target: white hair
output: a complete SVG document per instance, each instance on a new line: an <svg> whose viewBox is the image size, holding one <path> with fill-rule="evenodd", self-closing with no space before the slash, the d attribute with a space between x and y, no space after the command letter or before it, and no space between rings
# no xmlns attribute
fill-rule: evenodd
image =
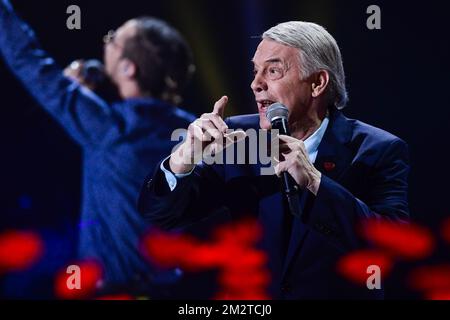
<svg viewBox="0 0 450 320"><path fill-rule="evenodd" d="M329 91L330 97L338 109L343 109L348 101L348 95L346 90L344 69L340 50L335 39L321 26L314 23L299 21L291 21L289 22L281 23L264 32L262 38L265 39L270 39L279 43L299 49L301 66L303 71L302 78L306 78L312 74L321 70L326 70L329 74L330 79L329 86Z"/></svg>

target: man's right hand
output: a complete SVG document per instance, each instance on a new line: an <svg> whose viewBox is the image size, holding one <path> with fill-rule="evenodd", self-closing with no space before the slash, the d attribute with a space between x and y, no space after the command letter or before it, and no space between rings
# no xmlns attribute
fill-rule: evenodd
<svg viewBox="0 0 450 320"><path fill-rule="evenodd" d="M223 143L224 137L227 131L228 127L223 119L224 110L228 100L228 96L224 96L216 102L212 112L204 114L189 125L185 142L171 155L169 163L170 169L174 174L182 174L190 172L198 162L202 160L203 150L207 147L209 152L216 153L221 151L224 147Z"/></svg>

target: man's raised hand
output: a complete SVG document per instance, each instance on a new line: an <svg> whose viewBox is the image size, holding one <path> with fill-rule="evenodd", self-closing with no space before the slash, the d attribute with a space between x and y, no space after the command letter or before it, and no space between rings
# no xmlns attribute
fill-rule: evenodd
<svg viewBox="0 0 450 320"><path fill-rule="evenodd" d="M224 110L228 100L228 96L223 96L214 105L213 112L204 114L189 125L185 142L171 155L169 164L172 172L176 174L181 174L190 172L198 162L202 160L204 149L211 153L217 153L224 149L224 138L227 133L228 127L223 119Z"/></svg>

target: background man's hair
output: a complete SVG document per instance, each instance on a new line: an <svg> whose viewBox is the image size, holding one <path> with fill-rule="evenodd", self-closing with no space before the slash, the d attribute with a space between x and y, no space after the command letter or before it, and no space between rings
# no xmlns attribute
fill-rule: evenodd
<svg viewBox="0 0 450 320"><path fill-rule="evenodd" d="M141 17L132 20L136 22L136 34L125 41L123 53L123 57L132 61L137 67L137 71L136 80L142 92L151 96L157 98L176 104L181 103L181 93L189 81L194 70L192 54L190 47L180 33L164 21L151 17Z"/></svg>
<svg viewBox="0 0 450 320"><path fill-rule="evenodd" d="M328 71L330 78L328 93L332 103L339 109L344 108L348 101L348 96L345 84L345 76L341 54L338 46L334 38L321 26L314 23L298 21L291 21L276 25L265 32L262 37L264 39L270 39L285 45L298 48L300 53L300 61L303 72L302 77L303 79L320 70L324 70Z"/></svg>

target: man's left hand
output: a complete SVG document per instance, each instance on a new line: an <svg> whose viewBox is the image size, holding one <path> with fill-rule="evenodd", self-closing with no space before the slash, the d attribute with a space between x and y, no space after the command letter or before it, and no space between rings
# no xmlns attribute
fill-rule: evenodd
<svg viewBox="0 0 450 320"><path fill-rule="evenodd" d="M283 159L274 167L276 175L280 176L282 172L288 172L294 179L301 189L307 189L316 196L319 189L321 178L321 172L316 169L310 161L303 141L297 139L286 135L278 135L280 142L280 149Z"/></svg>

